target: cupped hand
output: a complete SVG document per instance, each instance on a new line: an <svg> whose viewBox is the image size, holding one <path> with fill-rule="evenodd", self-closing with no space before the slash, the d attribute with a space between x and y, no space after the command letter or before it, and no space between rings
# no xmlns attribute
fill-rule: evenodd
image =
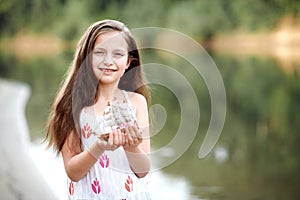
<svg viewBox="0 0 300 200"><path fill-rule="evenodd" d="M125 127L125 134L124 132L125 140L124 145L123 145L125 150L129 148L133 148L138 146L138 145L142 143L143 139L142 137L142 133L137 124L133 124L135 125L129 125Z"/></svg>
<svg viewBox="0 0 300 200"><path fill-rule="evenodd" d="M107 141L100 139L98 141L100 147L104 150L108 150L113 151L123 145L124 145L125 141L125 137L124 135L119 128L115 129L111 129L113 130L109 133L109 136L108 141Z"/></svg>

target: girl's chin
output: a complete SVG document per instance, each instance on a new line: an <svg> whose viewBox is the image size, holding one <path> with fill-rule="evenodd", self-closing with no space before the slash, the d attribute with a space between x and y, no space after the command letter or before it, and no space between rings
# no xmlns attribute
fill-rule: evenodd
<svg viewBox="0 0 300 200"><path fill-rule="evenodd" d="M118 82L118 79L112 77L108 77L102 76L100 79L100 83L105 84L110 84Z"/></svg>
<svg viewBox="0 0 300 200"><path fill-rule="evenodd" d="M108 80L113 80L117 79L117 77L115 73L108 73L98 72L95 74L99 81L100 80L106 80L110 81Z"/></svg>

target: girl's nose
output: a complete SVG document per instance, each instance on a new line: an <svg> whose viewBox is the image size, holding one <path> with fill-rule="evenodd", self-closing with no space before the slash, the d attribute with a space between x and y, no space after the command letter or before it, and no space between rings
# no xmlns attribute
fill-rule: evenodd
<svg viewBox="0 0 300 200"><path fill-rule="evenodd" d="M103 63L105 64L103 65L109 66L113 64L113 57L109 54L107 54L104 59Z"/></svg>

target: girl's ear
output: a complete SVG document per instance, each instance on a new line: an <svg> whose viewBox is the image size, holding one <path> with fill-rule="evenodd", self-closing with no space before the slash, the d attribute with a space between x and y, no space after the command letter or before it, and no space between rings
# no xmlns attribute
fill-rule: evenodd
<svg viewBox="0 0 300 200"><path fill-rule="evenodd" d="M130 65L132 60L131 56L128 56L128 60L125 68L128 69Z"/></svg>
<svg viewBox="0 0 300 200"><path fill-rule="evenodd" d="M125 68L126 69L128 69L130 65L131 61L129 60Z"/></svg>

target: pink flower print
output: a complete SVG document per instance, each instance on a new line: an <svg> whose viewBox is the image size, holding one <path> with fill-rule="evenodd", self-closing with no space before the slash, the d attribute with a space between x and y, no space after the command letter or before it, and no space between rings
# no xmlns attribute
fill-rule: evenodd
<svg viewBox="0 0 300 200"><path fill-rule="evenodd" d="M92 130L88 124L87 122L83 127L81 131L82 131L82 136L86 139L88 139L92 133Z"/></svg>
<svg viewBox="0 0 300 200"><path fill-rule="evenodd" d="M128 178L126 180L125 185L125 189L129 192L133 191L133 181L129 175Z"/></svg>
<svg viewBox="0 0 300 200"><path fill-rule="evenodd" d="M103 153L100 158L99 163L100 164L102 168L107 168L109 165L109 161L110 161L108 156L107 155Z"/></svg>
<svg viewBox="0 0 300 200"><path fill-rule="evenodd" d="M74 183L71 181L69 185L69 194L72 195L74 194Z"/></svg>
<svg viewBox="0 0 300 200"><path fill-rule="evenodd" d="M91 185L92 189L95 194L99 194L101 191L100 183L97 179L96 177L95 179Z"/></svg>

